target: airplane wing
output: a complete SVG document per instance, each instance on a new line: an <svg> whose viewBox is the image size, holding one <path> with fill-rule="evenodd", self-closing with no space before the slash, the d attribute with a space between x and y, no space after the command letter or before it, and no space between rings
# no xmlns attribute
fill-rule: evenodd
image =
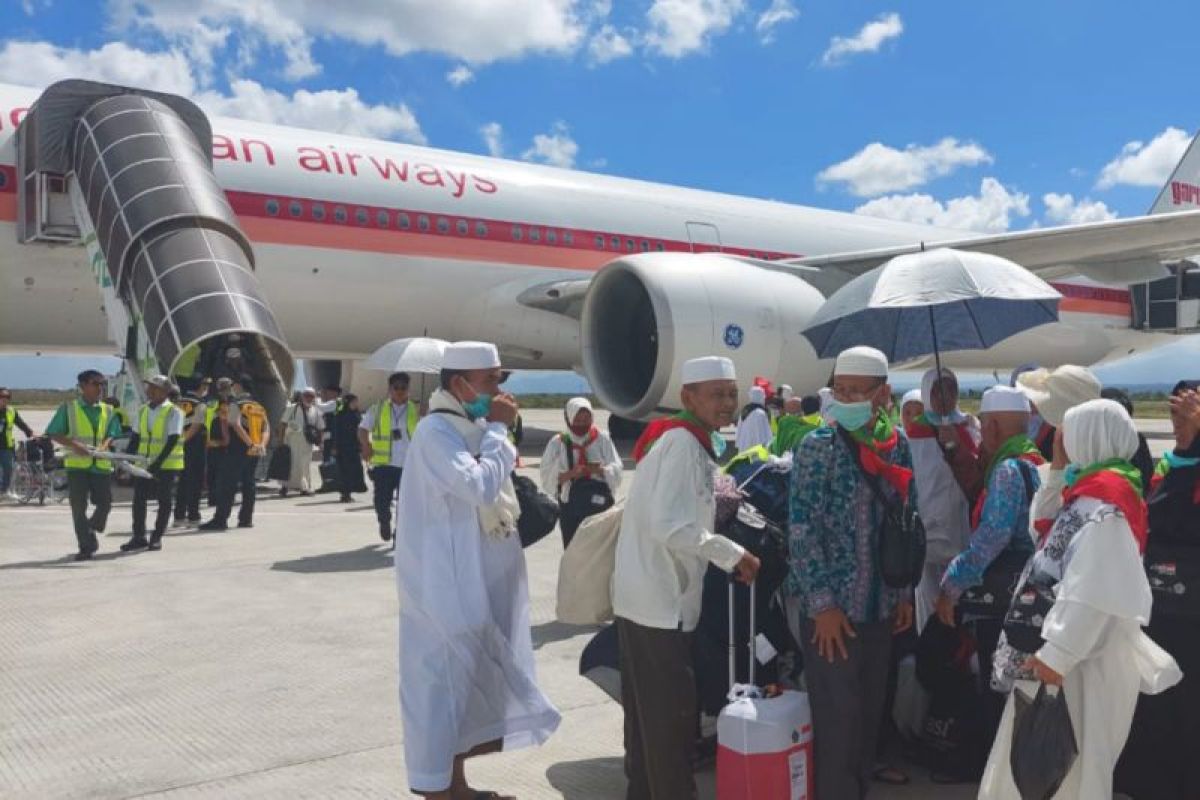
<svg viewBox="0 0 1200 800"><path fill-rule="evenodd" d="M985 252L1007 258L1027 268L1047 281L1079 274L1105 284L1129 284L1145 282L1166 276L1169 272L1162 263L1181 260L1200 252L1200 211L1193 210L1100 222L1024 231L988 236L922 242L894 247L824 255L764 263L801 268L805 279L827 294L846 282L896 256L934 247L947 247Z"/></svg>

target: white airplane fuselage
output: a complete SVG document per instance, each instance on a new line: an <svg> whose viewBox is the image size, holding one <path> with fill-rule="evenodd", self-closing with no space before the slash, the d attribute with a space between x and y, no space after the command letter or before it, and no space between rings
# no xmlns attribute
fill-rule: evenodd
<svg viewBox="0 0 1200 800"><path fill-rule="evenodd" d="M585 278L619 255L644 251L706 252L716 250L773 260L961 237L962 232L427 148L223 118L212 118L214 171L253 246L258 277L294 354L302 358L361 359L384 342L401 336L426 335L449 339L475 338L503 342L519 355L513 367L569 369L580 365L579 325L572 317L521 306L515 297L530 286L558 280ZM115 354L83 247L18 244L15 228L17 201L13 132L38 90L0 84L0 350ZM1024 361L1090 363L1148 345L1147 337L1130 329L1130 292L1077 281L1054 284L1063 294L1061 322L1028 332L988 352L969 355L971 367L1001 367Z"/></svg>

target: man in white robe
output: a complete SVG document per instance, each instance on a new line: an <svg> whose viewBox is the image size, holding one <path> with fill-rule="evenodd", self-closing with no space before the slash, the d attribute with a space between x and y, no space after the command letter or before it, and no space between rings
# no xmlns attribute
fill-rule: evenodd
<svg viewBox="0 0 1200 800"><path fill-rule="evenodd" d="M282 484L281 495L286 496L291 489L306 495L312 495L311 470L313 447L320 447L325 428L323 416L315 405L316 397L315 389L308 387L303 390L298 401L287 407L280 424L281 438L290 450L291 457L289 478ZM317 441L309 441L309 435L314 435Z"/></svg>
<svg viewBox="0 0 1200 800"><path fill-rule="evenodd" d="M765 405L765 391L759 386L750 387L748 394L749 404L743 411L737 427L735 442L739 454L755 446L768 446L773 438L769 415Z"/></svg>
<svg viewBox="0 0 1200 800"><path fill-rule="evenodd" d="M464 760L476 755L540 744L556 730L561 716L537 686L530 628L526 567L516 526L519 509L510 480L517 454L508 437L508 427L516 419L517 405L511 396L500 392L500 361L494 344L461 341L446 348L439 388L430 399L430 413L418 425L408 453L397 519L395 561L400 603L400 695L407 774L412 791L435 800L452 800L474 796L465 779Z"/></svg>

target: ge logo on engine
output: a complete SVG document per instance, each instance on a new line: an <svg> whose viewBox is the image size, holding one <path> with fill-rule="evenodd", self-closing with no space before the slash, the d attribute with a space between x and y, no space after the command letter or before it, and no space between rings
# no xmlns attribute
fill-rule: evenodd
<svg viewBox="0 0 1200 800"><path fill-rule="evenodd" d="M730 323L725 327L723 337L725 345L731 349L737 349L741 347L744 341L744 331L741 326L734 323Z"/></svg>

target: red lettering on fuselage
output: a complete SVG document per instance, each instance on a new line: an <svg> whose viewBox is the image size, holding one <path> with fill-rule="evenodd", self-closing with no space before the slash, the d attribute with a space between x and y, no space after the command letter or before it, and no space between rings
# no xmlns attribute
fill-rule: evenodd
<svg viewBox="0 0 1200 800"><path fill-rule="evenodd" d="M1171 189L1172 199L1173 205L1200 205L1200 186L1179 181L1172 181L1170 185Z"/></svg>

